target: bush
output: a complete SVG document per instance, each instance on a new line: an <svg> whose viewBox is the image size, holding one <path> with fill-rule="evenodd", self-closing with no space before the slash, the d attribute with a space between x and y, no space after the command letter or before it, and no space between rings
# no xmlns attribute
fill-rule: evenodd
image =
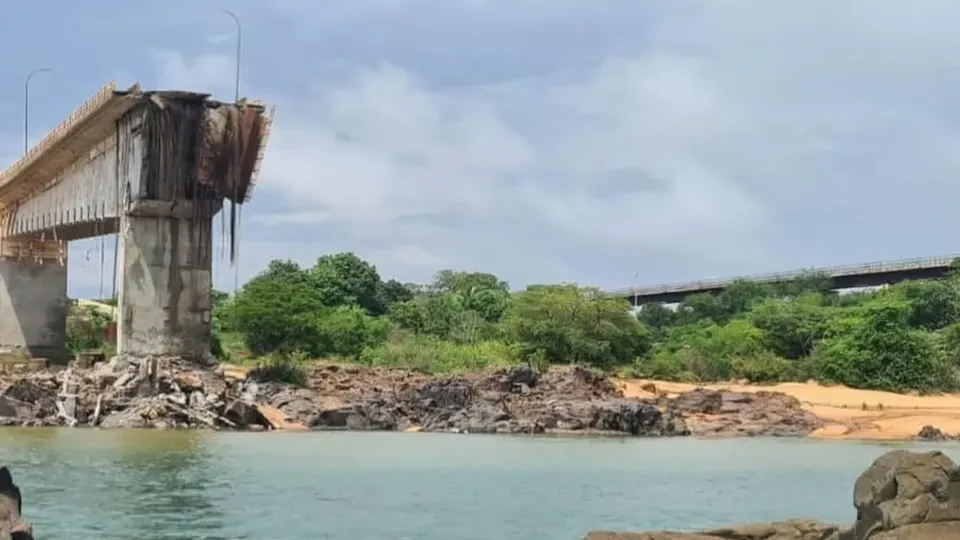
<svg viewBox="0 0 960 540"><path fill-rule="evenodd" d="M818 378L860 388L868 388L900 392L910 390L928 391L956 387L954 374L941 351L937 349L932 335L909 327L907 323L912 314L912 307L908 302L890 297L864 305L860 310L858 317L847 322L852 325L851 332L825 340L817 349L814 356L814 364Z"/></svg>
<svg viewBox="0 0 960 540"><path fill-rule="evenodd" d="M287 354L275 354L267 357L248 373L248 377L254 380L262 382L275 382L291 384L298 386L305 386L307 382L307 377L303 366L308 356L301 352L296 352Z"/></svg>
<svg viewBox="0 0 960 540"><path fill-rule="evenodd" d="M71 352L76 353L86 350L108 348L113 345L106 342L105 333L112 320L109 315L95 308L73 305L67 319L66 336L66 346Z"/></svg>
<svg viewBox="0 0 960 540"><path fill-rule="evenodd" d="M340 307L324 313L318 317L317 323L318 327L317 334L320 341L314 348L314 353L320 355L334 355L356 360L365 348L378 346L385 341L390 328L389 321L383 318L378 318L368 315L364 309L359 307Z"/></svg>
<svg viewBox="0 0 960 540"><path fill-rule="evenodd" d="M779 357L771 353L766 353L751 357L735 359L732 364L733 377L737 379L745 379L752 383L775 383L794 379L798 373L797 366L795 362Z"/></svg>
<svg viewBox="0 0 960 540"><path fill-rule="evenodd" d="M645 355L651 349L653 333L628 312L629 305L624 300L606 297L600 291L568 285L531 288L515 296L502 324L503 334L506 340L513 344L520 358L529 361L540 358L550 363L570 363L610 368L631 363L635 358Z"/></svg>
<svg viewBox="0 0 960 540"><path fill-rule="evenodd" d="M359 359L361 363L373 367L405 368L425 373L442 373L477 370L512 365L516 363L508 346L498 341L488 341L471 344L457 344L431 336L420 336L407 332L397 332L391 336L388 342L380 346L366 349L362 352Z"/></svg>

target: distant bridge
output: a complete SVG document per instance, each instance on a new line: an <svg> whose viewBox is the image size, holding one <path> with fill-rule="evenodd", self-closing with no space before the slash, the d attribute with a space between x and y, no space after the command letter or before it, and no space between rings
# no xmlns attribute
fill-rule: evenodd
<svg viewBox="0 0 960 540"><path fill-rule="evenodd" d="M716 279L632 288L624 288L610 291L611 295L625 298L635 305L654 302L672 303L682 301L685 297L698 293L722 291L736 281L749 281L772 284L788 282L814 273L821 274L830 278L835 289L845 289L865 287L873 287L905 281L943 277L953 268L954 261L960 261L960 254L928 258L919 258L888 262L875 262L862 264L831 267L819 267L783 272L745 276L723 279Z"/></svg>

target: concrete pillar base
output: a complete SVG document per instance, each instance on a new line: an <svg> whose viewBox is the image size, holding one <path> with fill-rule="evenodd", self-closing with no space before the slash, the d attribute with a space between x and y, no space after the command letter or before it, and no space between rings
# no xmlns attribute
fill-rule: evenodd
<svg viewBox="0 0 960 540"><path fill-rule="evenodd" d="M211 332L211 312L212 270L211 265L212 215L210 208L198 213L192 203L183 201L173 204L161 201L138 201L121 219L119 235L120 264L118 269L119 289L118 353L138 356L177 356L199 359L209 355Z"/></svg>
<svg viewBox="0 0 960 540"><path fill-rule="evenodd" d="M67 297L67 268L65 259L60 262L38 258L23 260L0 257L0 351L36 358L44 358L54 361L62 361L70 356L66 348L66 320L69 308Z"/></svg>

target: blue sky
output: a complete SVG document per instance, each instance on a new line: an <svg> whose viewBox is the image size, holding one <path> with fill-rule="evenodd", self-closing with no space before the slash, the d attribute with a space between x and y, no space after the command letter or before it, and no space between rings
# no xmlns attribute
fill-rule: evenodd
<svg viewBox="0 0 960 540"><path fill-rule="evenodd" d="M291 0L58 2L10 4L0 20L0 45L8 51L0 77L0 154L8 163L22 150L22 78L35 67L52 68L32 83L31 133L36 140L107 81L206 91L232 99L234 25L221 9L234 10L244 22L243 94L277 104L276 123L253 202L244 209L240 266L241 281L255 274L272 258L291 258L308 264L325 252L354 251L374 262L385 276L424 282L440 267L497 272L517 288L532 282L574 281L606 287L650 284L807 267L960 252L960 134L958 100L960 3L955 0L591 0ZM95 297L100 291L100 240L71 245L70 294ZM113 238L105 240L104 289L111 291ZM217 261L217 286L232 289L233 271Z"/></svg>

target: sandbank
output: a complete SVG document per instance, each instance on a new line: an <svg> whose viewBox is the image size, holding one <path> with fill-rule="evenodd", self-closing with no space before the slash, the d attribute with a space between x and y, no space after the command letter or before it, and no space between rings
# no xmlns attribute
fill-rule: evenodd
<svg viewBox="0 0 960 540"><path fill-rule="evenodd" d="M698 387L744 392L774 391L789 395L798 399L804 409L816 415L825 422L825 426L810 434L811 438L901 441L914 439L924 426L931 425L949 434L960 434L960 395L950 394L923 396L847 388L843 386L828 386L815 382L797 382L763 386L739 383L691 384L653 380L632 379L618 381L626 396L641 399L657 397L646 389L652 383L658 393L677 394L688 392Z"/></svg>

